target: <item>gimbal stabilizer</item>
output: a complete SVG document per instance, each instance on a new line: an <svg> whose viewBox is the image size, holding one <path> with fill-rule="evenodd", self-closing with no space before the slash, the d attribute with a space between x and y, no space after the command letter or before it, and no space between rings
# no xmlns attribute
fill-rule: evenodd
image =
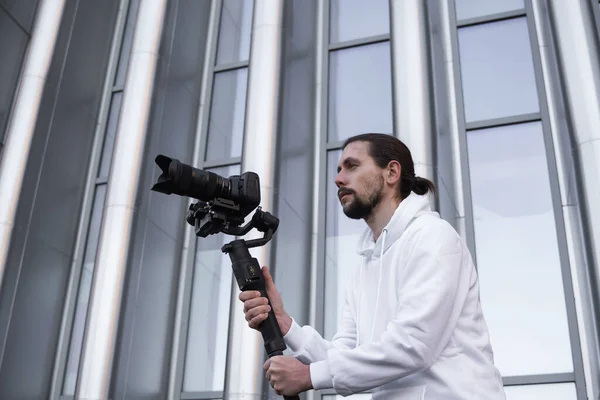
<svg viewBox="0 0 600 400"><path fill-rule="evenodd" d="M186 216L186 221L195 228L196 236L203 237L220 232L241 237L254 228L265 234L262 238L250 240L238 239L224 245L221 250L229 256L232 263L233 273L241 291L254 290L259 291L263 297L267 297L265 279L257 259L251 256L249 248L263 246L271 239L279 224L278 218L260 208L260 188L258 175L251 172L225 178L211 172L200 170L160 154L156 158L156 162L163 172L151 190L167 194L171 193L200 199L197 203L191 204ZM259 329L264 341L264 345L268 358L282 354L286 347L282 334L274 313L271 309L266 320L260 324ZM250 222L241 227L245 217L254 209L256 210ZM299 396L283 396L287 400L299 400Z"/></svg>

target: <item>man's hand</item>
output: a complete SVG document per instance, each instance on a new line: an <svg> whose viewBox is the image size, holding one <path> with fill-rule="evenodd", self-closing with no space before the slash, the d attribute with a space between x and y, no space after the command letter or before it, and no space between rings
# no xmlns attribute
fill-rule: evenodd
<svg viewBox="0 0 600 400"><path fill-rule="evenodd" d="M269 310L272 308L275 314L279 326L284 337L290 329L292 322L292 318L285 312L281 297L275 285L267 267L263 267L262 269L266 285L266 292L272 306L268 306L268 300L260 296L260 292L256 291L244 291L239 294L239 298L244 304L244 309L245 319L248 321L250 328L257 329L261 322L267 319Z"/></svg>
<svg viewBox="0 0 600 400"><path fill-rule="evenodd" d="M274 356L266 361L263 368L266 372L266 378L274 389L278 395L293 396L307 390L312 389L312 382L310 378L310 366L304 364L292 357L288 356Z"/></svg>

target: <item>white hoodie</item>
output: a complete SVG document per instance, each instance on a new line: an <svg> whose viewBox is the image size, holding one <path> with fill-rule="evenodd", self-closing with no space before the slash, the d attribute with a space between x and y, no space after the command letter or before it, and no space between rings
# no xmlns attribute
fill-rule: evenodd
<svg viewBox="0 0 600 400"><path fill-rule="evenodd" d="M310 326L300 327L295 321L284 339L293 356L309 366L314 389L334 388L336 392L344 396L373 389L373 399L424 400L505 400L501 374L494 365L487 327L480 307L477 274L468 249L454 229L435 212L431 211L427 198L411 193L399 206L375 243L368 227L360 239L359 250L364 262L353 275L347 288L343 313L338 332L331 342L324 339Z"/></svg>

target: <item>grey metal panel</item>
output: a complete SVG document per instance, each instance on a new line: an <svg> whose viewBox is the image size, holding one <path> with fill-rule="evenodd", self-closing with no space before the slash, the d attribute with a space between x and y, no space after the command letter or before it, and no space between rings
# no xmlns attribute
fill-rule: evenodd
<svg viewBox="0 0 600 400"><path fill-rule="evenodd" d="M30 207L17 215L17 223L24 232L23 239L13 243L23 247L12 249L11 268L18 269L17 280L10 289L13 294L10 324L0 375L0 397L13 399L28 398L45 398L48 394L59 332L65 289L71 264L72 251L77 229L77 217L83 193L89 157L102 89L103 77L111 38L117 1L98 4L92 2L81 5L75 15L76 3L68 5L58 39L57 51L52 62L34 138L21 199ZM61 51L68 48L66 55ZM82 69L82 62L87 68Z"/></svg>
<svg viewBox="0 0 600 400"><path fill-rule="evenodd" d="M0 0L0 8L4 8L9 13L25 32L31 34L33 23L39 0Z"/></svg>
<svg viewBox="0 0 600 400"><path fill-rule="evenodd" d="M250 58L246 116L242 157L242 172L253 171L259 174L261 181L262 207L268 211L273 210L276 198L273 188L276 174L275 163L277 143L278 111L280 92L282 46L283 0L256 0L254 9ZM253 398L260 399L262 395L262 367L264 356L264 345L260 333L250 330L245 319L237 297L240 290L232 290L230 333L228 344L228 354L225 383L225 397L229 399ZM252 256L258 258L260 265L270 265L272 249L272 243L268 243L265 247L249 249ZM255 232L251 232L247 237L260 236ZM269 80L265 81L263 76L270 76Z"/></svg>
<svg viewBox="0 0 600 400"><path fill-rule="evenodd" d="M75 389L76 373L78 369L81 343L78 339L82 338L85 325L85 316L89 293L89 287L86 283L91 281L92 270L86 270L88 260L95 258L96 249L106 190L105 181L100 183L96 179L106 127L110 124L112 90L112 83L116 68L116 60L122 36L129 0L119 0L119 9L115 24L115 32L113 36L101 101L97 118L97 122L86 180L86 186L83 196L76 240L74 244L70 275L65 294L65 302L55 360L51 389L48 398L51 400L59 398L61 394L73 395Z"/></svg>
<svg viewBox="0 0 600 400"><path fill-rule="evenodd" d="M158 153L179 159L185 163L192 164L192 154L201 87L202 67L205 51L210 2L199 2L191 0L169 2L161 43L153 101L136 205L139 210L135 218L122 311L122 325L116 350L112 394L113 399L167 399L172 355L173 328L177 295L185 214L190 199L174 195L170 196L149 191L161 172L153 161Z"/></svg>
<svg viewBox="0 0 600 400"><path fill-rule="evenodd" d="M132 72L127 80L109 180L95 269L90 298L76 397L96 399L108 397L113 369L114 352L116 345L125 272L127 266L134 214L136 213L136 200L140 178L153 89L154 77L158 56L157 52L159 46L166 6L165 1L141 2L130 64Z"/></svg>
<svg viewBox="0 0 600 400"><path fill-rule="evenodd" d="M0 36L2 39L0 42L0 54L2 54L2 62L0 62L0 143L4 142L5 127L7 123L13 99L19 78L22 63L29 39L29 35L20 28L15 21L10 18L6 11L0 8Z"/></svg>

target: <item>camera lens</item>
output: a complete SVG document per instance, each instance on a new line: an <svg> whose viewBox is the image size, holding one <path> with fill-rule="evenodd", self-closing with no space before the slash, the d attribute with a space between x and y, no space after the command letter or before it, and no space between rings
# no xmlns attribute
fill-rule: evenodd
<svg viewBox="0 0 600 400"><path fill-rule="evenodd" d="M231 184L230 180L212 172L194 168L177 160L162 155L158 155L155 160L156 164L162 169L162 173L157 182L151 189L166 194L177 194L183 196L195 198L204 201L210 201L217 197L224 198L229 198L231 191Z"/></svg>

